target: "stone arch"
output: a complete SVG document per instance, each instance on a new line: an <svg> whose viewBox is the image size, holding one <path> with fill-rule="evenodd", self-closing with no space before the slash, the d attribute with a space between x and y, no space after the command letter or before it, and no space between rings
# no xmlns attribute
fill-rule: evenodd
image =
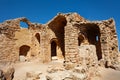
<svg viewBox="0 0 120 80"><path fill-rule="evenodd" d="M56 51L57 45L55 41L52 41L51 44L51 57L56 56L57 56L57 51L56 53L57 49Z"/></svg>
<svg viewBox="0 0 120 80"><path fill-rule="evenodd" d="M20 21L20 27L24 28L28 28L28 24L26 22L22 21Z"/></svg>
<svg viewBox="0 0 120 80"><path fill-rule="evenodd" d="M64 58L65 56L65 39L64 41L65 37L65 29L67 22L66 17L62 15L59 15L55 17L48 25L49 27L55 35L55 36L58 40L59 41L59 45L58 45L61 50L61 53Z"/></svg>
<svg viewBox="0 0 120 80"><path fill-rule="evenodd" d="M35 36L37 40L39 43L40 45L40 34L38 33L36 33Z"/></svg>
<svg viewBox="0 0 120 80"><path fill-rule="evenodd" d="M30 46L26 45L22 45L19 49L19 56L23 55L21 56L27 56L27 55L30 50Z"/></svg>
<svg viewBox="0 0 120 80"><path fill-rule="evenodd" d="M102 53L101 48L100 35L101 37L100 33L100 29L98 25L94 24L87 23L89 24L83 24L78 28L80 28L80 32L83 34L85 39L84 43L86 44L86 43L90 45L95 45L96 49L96 53L98 60L102 59Z"/></svg>
<svg viewBox="0 0 120 80"><path fill-rule="evenodd" d="M29 29L32 24L31 23L27 18L23 17L21 18L19 18L17 19L19 23L19 26L22 28L28 28Z"/></svg>
<svg viewBox="0 0 120 80"><path fill-rule="evenodd" d="M58 40L54 38L55 39L53 39L50 41L51 45L51 57L56 56L57 56L57 52Z"/></svg>
<svg viewBox="0 0 120 80"><path fill-rule="evenodd" d="M78 36L78 46L79 46L84 42L85 38L83 34L79 33Z"/></svg>

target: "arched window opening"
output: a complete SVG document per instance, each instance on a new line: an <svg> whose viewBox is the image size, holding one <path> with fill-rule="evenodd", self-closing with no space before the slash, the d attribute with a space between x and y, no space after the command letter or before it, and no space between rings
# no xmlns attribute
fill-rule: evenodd
<svg viewBox="0 0 120 80"><path fill-rule="evenodd" d="M57 56L57 54L56 49L57 45L55 41L52 41L51 44L51 57L56 56Z"/></svg>
<svg viewBox="0 0 120 80"><path fill-rule="evenodd" d="M96 41L99 41L99 38L97 34L96 39Z"/></svg>
<svg viewBox="0 0 120 80"><path fill-rule="evenodd" d="M29 53L30 47L26 45L24 45L20 47L19 50L19 55L22 56L20 55L24 56L27 56L28 51Z"/></svg>
<svg viewBox="0 0 120 80"><path fill-rule="evenodd" d="M87 33L86 31L89 43L96 46L96 53L98 60L102 59L102 53L101 48L100 35L100 30L98 26L96 25L91 25L86 27L87 31Z"/></svg>
<svg viewBox="0 0 120 80"><path fill-rule="evenodd" d="M82 36L79 32L78 42L78 46L82 45L80 44L83 43L84 38L83 35Z"/></svg>
<svg viewBox="0 0 120 80"><path fill-rule="evenodd" d="M36 33L35 36L37 40L39 43L40 45L40 34L38 33Z"/></svg>
<svg viewBox="0 0 120 80"><path fill-rule="evenodd" d="M22 21L20 21L20 27L24 28L28 28L28 24Z"/></svg>

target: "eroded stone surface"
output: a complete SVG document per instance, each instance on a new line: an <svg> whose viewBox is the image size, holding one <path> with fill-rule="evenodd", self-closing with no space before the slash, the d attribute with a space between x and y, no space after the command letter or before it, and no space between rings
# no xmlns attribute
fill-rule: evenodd
<svg viewBox="0 0 120 80"><path fill-rule="evenodd" d="M118 47L118 43L114 20L112 19L101 21L89 21L85 19L76 13L72 13L64 14L60 13L52 19L52 20L45 24L32 23L27 19L23 17L24 18L18 18L10 20L8 20L0 24L0 61L8 61L12 62L21 61L20 55L25 57L23 61L30 61L36 59L44 63L50 62L52 59L52 57L56 57L57 60L65 60L65 66L71 67L68 65L73 64L74 66L78 65L83 64L83 61L85 61L84 65L88 65L93 66L96 64L100 63L102 65L106 67L110 67L114 65L118 65L120 63L119 60ZM20 23L21 22L25 22L28 26L28 28L21 28ZM86 55L81 55L84 54Z"/></svg>

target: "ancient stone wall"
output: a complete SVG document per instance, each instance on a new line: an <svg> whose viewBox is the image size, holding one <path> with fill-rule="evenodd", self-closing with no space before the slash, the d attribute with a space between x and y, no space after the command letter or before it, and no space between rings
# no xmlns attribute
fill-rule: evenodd
<svg viewBox="0 0 120 80"><path fill-rule="evenodd" d="M76 13L71 13L67 14L59 14L52 19L52 20L45 24L44 25L36 23L32 23L28 20L25 18L19 18L11 20L9 20L5 22L0 24L0 60L3 61L13 61L20 60L20 55L24 56L25 60L29 60L38 59L43 62L50 62L52 59L52 57L56 57L56 59L65 59L66 62L77 63L79 63L79 52L80 54L79 49L82 46L87 46L91 45L95 46L94 54L95 52L97 57L96 61L100 61L103 60L110 63L110 65L115 64L117 64L118 50L117 33L116 35L115 23L113 19L102 21L89 21L80 16ZM20 23L21 22L25 22L28 26L28 28L21 28ZM84 48L86 49L88 47Z"/></svg>
<svg viewBox="0 0 120 80"><path fill-rule="evenodd" d="M15 37L14 38L16 39L15 44L15 50L18 58L17 58L19 61L19 56L23 55L24 53L26 57L27 56L30 54L31 51L31 43L32 45L31 40L31 36L32 38L30 31L27 29L21 29L15 33ZM28 51L24 51L25 48L23 48L23 49L21 48L25 46L29 46L30 48Z"/></svg>
<svg viewBox="0 0 120 80"><path fill-rule="evenodd" d="M82 45L78 47L79 51L78 55L79 57L79 65L83 65L88 67L95 66L97 64L97 60L96 49L95 45Z"/></svg>
<svg viewBox="0 0 120 80"><path fill-rule="evenodd" d="M65 51L66 61L68 61L73 62L73 63L77 61L76 58L78 54L78 48L77 50L78 44L78 40L77 29L73 28L74 27L70 24L67 24L66 28L65 26Z"/></svg>
<svg viewBox="0 0 120 80"><path fill-rule="evenodd" d="M88 45L92 44L96 46L96 53L98 60L96 61L102 60L106 63L109 63L109 65L113 65L117 63L118 65L117 61L118 62L117 58L119 54L118 53L118 45L116 32L115 25L113 19L110 19L110 20L95 22L88 22L78 23L74 23L74 26L78 28L78 35L82 35L84 36L79 39L82 40L78 43L82 45L80 46L88 44L90 44Z"/></svg>
<svg viewBox="0 0 120 80"><path fill-rule="evenodd" d="M31 36L32 32L28 29L31 28L33 25L25 18L19 18L11 20L4 21L6 22L0 24L0 35L1 39L0 37L1 41L0 44L1 44L0 48L1 50L0 55L1 53L0 57L1 61L17 61L19 60L19 56L20 52L23 52L19 50L23 49L22 48L22 46L23 48L24 46L23 50L25 52L24 48L25 48L25 46L31 47L32 41L31 42L32 38L32 34ZM21 30L20 23L20 22L24 22L29 26L27 30L27 28L25 29L22 28ZM30 54L31 49L29 52ZM25 54L23 53L21 53L21 54Z"/></svg>
<svg viewBox="0 0 120 80"><path fill-rule="evenodd" d="M112 65L116 63L117 62L119 61L116 61L118 54L118 43L117 39L118 41L115 27L115 24L113 20L114 19L111 19L107 21L103 21L103 22L99 24L101 32L101 44L102 52L104 60L110 62Z"/></svg>
<svg viewBox="0 0 120 80"><path fill-rule="evenodd" d="M46 27L45 26L41 32L41 45L40 43L41 48L42 60L42 62L46 63L44 62L50 62L51 60L50 47L49 33L48 35L49 32L48 32Z"/></svg>
<svg viewBox="0 0 120 80"><path fill-rule="evenodd" d="M18 23L13 20L11 21L9 20L5 22L0 24L0 61L15 61L16 59L16 55L14 49L15 41L14 37L15 35L15 31L18 31L19 28L17 24L15 23Z"/></svg>
<svg viewBox="0 0 120 80"><path fill-rule="evenodd" d="M78 28L74 26L74 22L81 22L81 21L85 22L86 20L78 15L79 14L73 13L75 14L70 14L66 15L67 25L65 27L65 39L64 37L65 43L65 58L66 62L68 62L77 63L78 61Z"/></svg>

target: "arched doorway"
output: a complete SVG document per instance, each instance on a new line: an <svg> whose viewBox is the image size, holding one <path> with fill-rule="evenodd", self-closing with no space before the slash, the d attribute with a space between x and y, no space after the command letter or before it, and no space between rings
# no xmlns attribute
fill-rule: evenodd
<svg viewBox="0 0 120 80"><path fill-rule="evenodd" d="M37 40L39 43L40 45L40 34L38 33L36 33L35 36Z"/></svg>
<svg viewBox="0 0 120 80"><path fill-rule="evenodd" d="M26 45L22 45L19 49L19 56L23 55L21 56L27 56L28 51L29 53L30 47Z"/></svg>
<svg viewBox="0 0 120 80"><path fill-rule="evenodd" d="M55 41L52 41L51 44L51 57L56 56L57 56L57 49L56 51L57 45Z"/></svg>
<svg viewBox="0 0 120 80"><path fill-rule="evenodd" d="M78 39L78 46L82 45L80 44L83 43L84 39L84 36L80 33L79 32Z"/></svg>
<svg viewBox="0 0 120 80"><path fill-rule="evenodd" d="M59 48L57 50L59 49L60 50L55 52L58 52L57 55L58 53L57 57L58 55L60 59L60 56L61 58L65 58L65 39L64 41L65 35L64 37L65 33L64 35L65 31L65 27L67 23L66 17L62 15L58 15L56 18L51 21L48 25L49 27L55 35L57 39L59 42L58 41L57 45ZM56 39L55 42L57 42ZM60 54L60 55L59 56L59 54ZM61 54L62 54L63 55L61 55Z"/></svg>
<svg viewBox="0 0 120 80"><path fill-rule="evenodd" d="M84 24L79 27L80 31L81 32L84 37L84 39L82 43L84 44L95 45L96 49L96 53L98 60L102 59L102 55L101 46L100 38L101 34L100 36L100 30L99 26L98 26L95 24ZM81 35L80 37L81 34L78 34L79 38L78 39L78 45L80 46L82 39L83 39Z"/></svg>

